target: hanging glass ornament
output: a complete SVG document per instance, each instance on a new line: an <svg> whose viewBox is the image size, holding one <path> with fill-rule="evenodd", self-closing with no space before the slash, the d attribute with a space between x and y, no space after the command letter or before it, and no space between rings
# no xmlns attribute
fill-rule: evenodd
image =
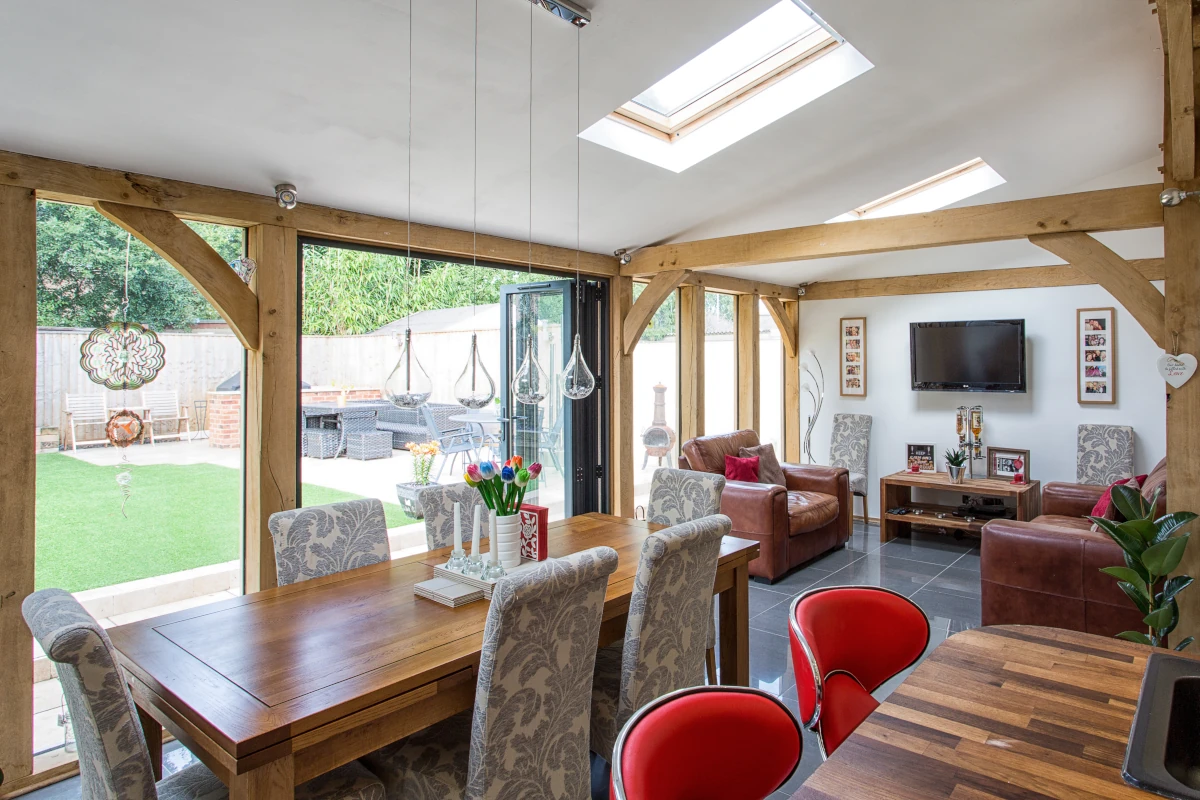
<svg viewBox="0 0 1200 800"><path fill-rule="evenodd" d="M424 404L432 394L432 381L421 365L412 348L412 332L409 328L405 333L404 343L397 364L385 382L383 389L384 398L396 406L402 408L417 408Z"/></svg>
<svg viewBox="0 0 1200 800"><path fill-rule="evenodd" d="M244 256L230 262L229 265L244 282L249 285L256 271L256 262L251 258Z"/></svg>
<svg viewBox="0 0 1200 800"><path fill-rule="evenodd" d="M158 339L155 333L141 324L115 321L92 331L82 345L80 364L91 380L111 390L137 389L154 380L158 373L165 365L165 347Z"/></svg>
<svg viewBox="0 0 1200 800"><path fill-rule="evenodd" d="M512 389L517 400L523 404L536 405L546 398L546 389L549 379L534 357L533 342L533 336L528 334L527 338L524 357L512 384Z"/></svg>
<svg viewBox="0 0 1200 800"><path fill-rule="evenodd" d="M469 359L455 386L455 395L458 402L465 407L474 410L480 410L490 404L495 396L495 384L480 359L477 346L477 334L472 333Z"/></svg>
<svg viewBox="0 0 1200 800"><path fill-rule="evenodd" d="M581 339L579 334L575 334L573 347L570 358L561 377L563 395L572 400L581 400L591 395L595 388L595 379L587 365L581 347Z"/></svg>
<svg viewBox="0 0 1200 800"><path fill-rule="evenodd" d="M128 409L124 409L117 412L110 418L105 427L106 437L112 444L119 448L125 448L141 437L143 430L143 421L138 414Z"/></svg>

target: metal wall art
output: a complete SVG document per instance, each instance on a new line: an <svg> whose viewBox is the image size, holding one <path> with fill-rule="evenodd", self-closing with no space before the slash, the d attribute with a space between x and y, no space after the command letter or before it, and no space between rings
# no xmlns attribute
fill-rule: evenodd
<svg viewBox="0 0 1200 800"><path fill-rule="evenodd" d="M139 323L121 322L114 321L92 331L81 347L81 367L93 382L100 384L111 390L137 389L154 380L165 365L165 348L154 332Z"/></svg>

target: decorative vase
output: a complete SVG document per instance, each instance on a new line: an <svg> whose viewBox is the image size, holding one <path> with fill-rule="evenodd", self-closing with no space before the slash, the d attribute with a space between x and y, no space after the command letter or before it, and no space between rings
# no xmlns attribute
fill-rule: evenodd
<svg viewBox="0 0 1200 800"><path fill-rule="evenodd" d="M433 484L421 484L414 482L396 484L398 500L406 515L414 519L423 519L423 514L419 500L420 494Z"/></svg>
<svg viewBox="0 0 1200 800"><path fill-rule="evenodd" d="M965 476L966 468L965 466L956 466L947 464L950 482L953 484L963 484Z"/></svg>
<svg viewBox="0 0 1200 800"><path fill-rule="evenodd" d="M521 544L519 515L496 516L496 536L489 546L498 548L501 565L506 569L511 569L519 565L521 560L520 551Z"/></svg>

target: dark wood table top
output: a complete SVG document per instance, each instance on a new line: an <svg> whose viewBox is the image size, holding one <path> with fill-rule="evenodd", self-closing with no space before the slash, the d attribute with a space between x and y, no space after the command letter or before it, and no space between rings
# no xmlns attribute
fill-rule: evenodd
<svg viewBox="0 0 1200 800"><path fill-rule="evenodd" d="M163 716L185 725L202 749L218 750L234 761L276 745L369 708L477 666L488 603L479 602L455 609L415 596L412 585L434 577L432 565L448 558L448 548L245 596L110 629L109 633L125 667ZM620 565L609 580L605 606L606 620L626 614L643 540L654 527L647 522L590 513L550 524L549 555L560 556L604 544L617 550ZM758 543L726 536L719 561L727 571L757 556Z"/></svg>
<svg viewBox="0 0 1200 800"><path fill-rule="evenodd" d="M1025 626L995 626L958 633L945 640L794 794L793 799L865 798L987 800L994 798L1151 798L1150 794L1125 784L1120 774L1149 647L1110 638L1056 629Z"/></svg>

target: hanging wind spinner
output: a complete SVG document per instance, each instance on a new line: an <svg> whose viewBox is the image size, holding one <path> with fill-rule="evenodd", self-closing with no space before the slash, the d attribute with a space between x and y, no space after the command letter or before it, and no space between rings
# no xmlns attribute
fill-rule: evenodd
<svg viewBox="0 0 1200 800"><path fill-rule="evenodd" d="M124 409L117 412L110 418L105 427L106 436L109 441L117 447L123 450L142 436L144 425L142 418L135 411ZM120 471L115 478L122 494L121 514L125 517L125 506L132 493L132 475L129 462L122 452L122 459L123 465L119 465Z"/></svg>
<svg viewBox="0 0 1200 800"><path fill-rule="evenodd" d="M80 365L92 381L114 391L119 390L137 389L154 380L165 365L165 347L154 332L139 323L113 321L92 331L81 347Z"/></svg>

